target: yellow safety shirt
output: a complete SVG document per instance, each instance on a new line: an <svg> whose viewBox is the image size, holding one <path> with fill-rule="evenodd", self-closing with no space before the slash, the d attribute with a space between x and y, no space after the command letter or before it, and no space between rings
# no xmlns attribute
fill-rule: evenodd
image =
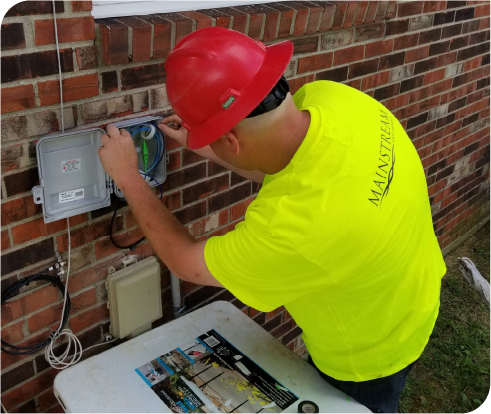
<svg viewBox="0 0 491 414"><path fill-rule="evenodd" d="M316 366L328 375L344 381L363 381L391 375L404 368L419 357L428 341L438 314L441 279L446 269L433 229L425 175L416 150L399 122L384 106L366 94L342 84L328 81L318 81L303 86L293 97L296 107L310 112L311 120L307 135L289 164L278 173L266 176L259 194L247 210L244 221L226 235L208 239L205 248L205 259L211 274L245 304L265 312L283 305L303 331L303 339Z"/></svg>

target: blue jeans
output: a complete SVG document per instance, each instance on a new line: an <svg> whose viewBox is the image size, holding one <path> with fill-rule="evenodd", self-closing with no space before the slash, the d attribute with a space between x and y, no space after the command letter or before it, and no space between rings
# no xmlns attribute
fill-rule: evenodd
<svg viewBox="0 0 491 414"><path fill-rule="evenodd" d="M398 372L389 376L366 381L357 382L351 381L343 381L337 380L327 375L318 369L313 362L309 355L309 363L315 367L323 379L333 386L349 395L375 413L396 413L398 408L399 400L406 381L406 378L414 363L410 365Z"/></svg>

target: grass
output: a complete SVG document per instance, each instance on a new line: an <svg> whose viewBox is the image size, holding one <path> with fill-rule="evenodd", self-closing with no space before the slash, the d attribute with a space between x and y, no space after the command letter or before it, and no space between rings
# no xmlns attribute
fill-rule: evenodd
<svg viewBox="0 0 491 414"><path fill-rule="evenodd" d="M462 413L473 411L482 404L488 395L490 387L490 314L478 295L465 279L458 268L457 257L467 256L471 259L484 277L489 281L489 263L490 259L489 226L485 226L453 252L446 256L447 273L442 282L440 313L434 331L424 352L410 374L401 398L399 408L399 412Z"/></svg>

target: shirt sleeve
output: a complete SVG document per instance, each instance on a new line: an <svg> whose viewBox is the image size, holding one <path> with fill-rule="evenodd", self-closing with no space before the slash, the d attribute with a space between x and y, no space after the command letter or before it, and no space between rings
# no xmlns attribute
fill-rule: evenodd
<svg viewBox="0 0 491 414"><path fill-rule="evenodd" d="M216 236L209 239L205 246L204 254L206 263L211 274L226 288L245 304L264 312L269 312L295 299L319 288L319 280L329 278L321 267L307 259L301 254L284 238L259 230L253 229L243 221L232 231L223 236Z"/></svg>

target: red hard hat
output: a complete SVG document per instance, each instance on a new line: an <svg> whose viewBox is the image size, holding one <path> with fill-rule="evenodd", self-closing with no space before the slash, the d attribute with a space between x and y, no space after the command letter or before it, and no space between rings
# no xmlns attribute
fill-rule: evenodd
<svg viewBox="0 0 491 414"><path fill-rule="evenodd" d="M170 54L165 63L167 90L169 101L176 113L182 120L182 126L188 130L187 146L193 150L208 145L230 130L242 120L247 117L268 94L280 78L288 65L293 52L293 44L289 41L280 42L266 47L263 43L255 41L242 33L219 27L209 27L193 32L182 39Z"/></svg>

